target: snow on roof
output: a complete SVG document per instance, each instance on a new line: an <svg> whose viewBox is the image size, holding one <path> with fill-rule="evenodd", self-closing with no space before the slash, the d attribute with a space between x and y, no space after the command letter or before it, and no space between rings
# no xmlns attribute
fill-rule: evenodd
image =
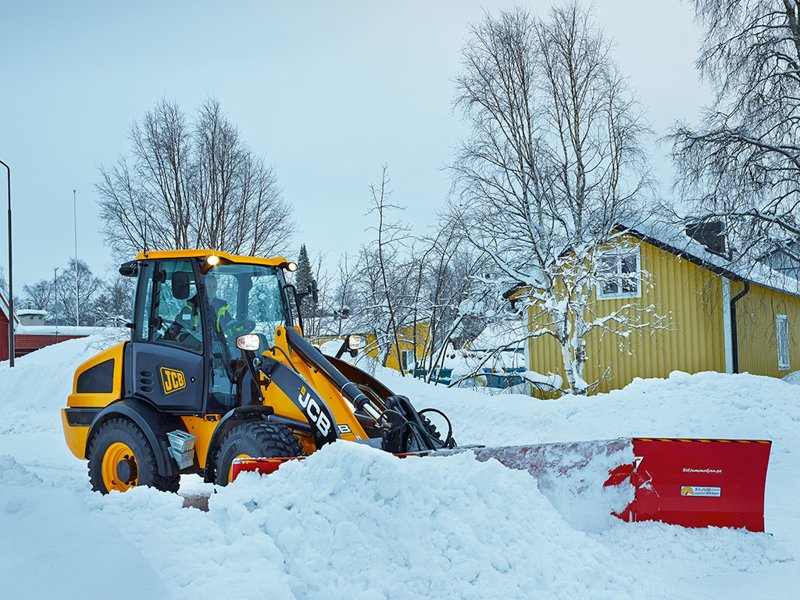
<svg viewBox="0 0 800 600"><path fill-rule="evenodd" d="M106 327L51 325L19 325L15 327L15 334L20 335L45 335L76 336L86 336L103 333L111 329Z"/></svg>
<svg viewBox="0 0 800 600"><path fill-rule="evenodd" d="M469 345L469 350L481 350L512 349L523 348L528 332L524 321L508 321L492 324L486 327Z"/></svg>
<svg viewBox="0 0 800 600"><path fill-rule="evenodd" d="M38 315L43 316L47 315L47 311L43 310L31 309L22 309L20 310L16 310L15 312L17 316L31 316Z"/></svg>
<svg viewBox="0 0 800 600"><path fill-rule="evenodd" d="M683 228L677 225L652 218L631 225L622 223L619 225L632 235L672 253L732 279L744 281L796 296L800 296L800 281L788 274L779 272L760 262L753 265L741 265L724 256L712 252L699 242L688 236Z"/></svg>

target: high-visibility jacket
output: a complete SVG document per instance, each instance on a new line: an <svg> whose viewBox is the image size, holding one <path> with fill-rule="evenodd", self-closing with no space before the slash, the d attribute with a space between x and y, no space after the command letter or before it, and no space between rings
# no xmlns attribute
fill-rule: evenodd
<svg viewBox="0 0 800 600"><path fill-rule="evenodd" d="M201 325L197 297L195 296L187 300L176 318L187 332L199 339L201 338ZM231 327L233 320L230 314L231 306L223 300L215 297L211 302L210 313L217 331L227 336L236 333L235 329L241 328Z"/></svg>

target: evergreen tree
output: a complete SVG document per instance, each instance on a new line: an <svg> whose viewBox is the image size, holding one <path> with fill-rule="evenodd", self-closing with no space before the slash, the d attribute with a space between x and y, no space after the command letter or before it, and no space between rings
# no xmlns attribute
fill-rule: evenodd
<svg viewBox="0 0 800 600"><path fill-rule="evenodd" d="M300 309L301 314L305 320L312 317L316 314L316 306L310 291L314 285L314 279L310 261L305 244L301 245L298 261L298 268L295 279L297 291L299 295L308 294L302 297Z"/></svg>

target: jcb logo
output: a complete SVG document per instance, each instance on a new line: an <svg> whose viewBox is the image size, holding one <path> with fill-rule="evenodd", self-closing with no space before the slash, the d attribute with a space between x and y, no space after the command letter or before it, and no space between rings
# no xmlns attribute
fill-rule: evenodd
<svg viewBox="0 0 800 600"><path fill-rule="evenodd" d="M178 391L186 387L186 379L184 373L178 370L161 367L160 372L163 391L165 395Z"/></svg>
<svg viewBox="0 0 800 600"><path fill-rule="evenodd" d="M305 411L310 421L314 423L323 436L327 436L330 430L331 425L330 421L322 412L318 404L307 391L305 386L302 386L299 393L298 402Z"/></svg>

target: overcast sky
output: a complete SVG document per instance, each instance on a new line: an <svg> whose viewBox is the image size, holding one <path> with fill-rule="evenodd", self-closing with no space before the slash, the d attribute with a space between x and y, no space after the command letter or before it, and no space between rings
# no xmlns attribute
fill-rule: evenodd
<svg viewBox="0 0 800 600"><path fill-rule="evenodd" d="M53 274L53 267L65 265L73 250L72 189L77 189L79 255L100 276L113 267L97 216L98 165L111 163L129 150L129 126L162 96L192 111L209 97L216 97L251 147L274 167L284 195L294 208L299 229L290 247L306 243L312 255L323 252L332 266L343 252L355 253L366 238L368 186L379 179L381 164L389 163L394 201L408 207L404 216L422 233L446 200L451 182L444 168L466 128L452 108L454 80L460 69L460 53L470 25L488 11L519 4L543 14L552 3L460 0L274 2L270 1L52 2L0 0L0 159L12 165L15 288ZM601 0L595 3L595 20L615 42L615 57L644 106L656 136L663 136L676 119L694 120L710 94L699 83L694 67L699 35L688 1ZM654 170L668 195L672 174L665 147L652 144ZM7 273L5 183L0 188L0 264Z"/></svg>

